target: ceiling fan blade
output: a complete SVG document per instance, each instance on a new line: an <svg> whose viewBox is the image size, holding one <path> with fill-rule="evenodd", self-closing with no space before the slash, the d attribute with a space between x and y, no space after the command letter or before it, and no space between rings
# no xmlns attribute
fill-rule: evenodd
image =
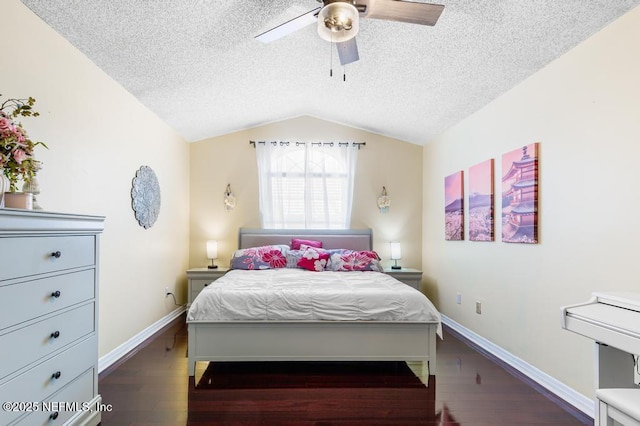
<svg viewBox="0 0 640 426"><path fill-rule="evenodd" d="M357 47L356 38L354 37L346 41L335 44L338 52L341 65L346 65L359 60L359 56Z"/></svg>
<svg viewBox="0 0 640 426"><path fill-rule="evenodd" d="M266 44L281 38L298 30L309 25L317 22L317 16L322 7L318 7L314 9L273 28L255 37L258 40Z"/></svg>
<svg viewBox="0 0 640 426"><path fill-rule="evenodd" d="M368 6L363 17L378 19L412 23L433 26L435 25L444 9L444 5L425 3L419 3L402 0L368 0Z"/></svg>

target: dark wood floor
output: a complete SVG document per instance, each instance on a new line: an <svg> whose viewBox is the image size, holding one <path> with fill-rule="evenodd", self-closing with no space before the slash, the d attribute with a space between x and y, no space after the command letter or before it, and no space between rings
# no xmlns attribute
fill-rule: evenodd
<svg viewBox="0 0 640 426"><path fill-rule="evenodd" d="M247 424L290 425L570 425L594 424L592 419L547 395L465 343L445 327L445 339L438 342L438 377L428 377L429 387L425 386L412 370L420 373L419 366L397 363L198 363L195 380L187 377L187 331L182 317L125 361L101 374L99 388L104 403L112 405L113 411L103 413L102 425L243 425Z"/></svg>

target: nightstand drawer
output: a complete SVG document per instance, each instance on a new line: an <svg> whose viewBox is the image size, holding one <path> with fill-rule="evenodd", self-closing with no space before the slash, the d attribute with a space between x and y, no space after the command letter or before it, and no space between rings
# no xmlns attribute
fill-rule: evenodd
<svg viewBox="0 0 640 426"><path fill-rule="evenodd" d="M402 269L385 268L384 271L387 274L393 277L399 281L416 289L420 290L423 272L419 270L411 268L400 268Z"/></svg>
<svg viewBox="0 0 640 426"><path fill-rule="evenodd" d="M208 285L221 277L229 271L229 268L223 267L213 269L205 268L192 268L187 271L188 283L188 300L187 305L190 306L200 292Z"/></svg>
<svg viewBox="0 0 640 426"><path fill-rule="evenodd" d="M51 397L56 392L62 391L68 385L72 384L76 378L90 371L90 387L85 385L83 391L78 395L82 400L87 401L93 399L93 370L96 354L96 338L92 337L51 358L0 386L0 400L14 402L29 402L38 403ZM20 416L22 412L10 412L0 411L0 424L6 424ZM59 402L72 402L73 400L63 399ZM37 407L42 410L42 404ZM49 419L47 414L45 419Z"/></svg>
<svg viewBox="0 0 640 426"><path fill-rule="evenodd" d="M95 269L38 279L4 286L0 286L0 310L3 314L0 318L0 330L12 325L17 324L32 318L36 318L72 305L95 297Z"/></svg>
<svg viewBox="0 0 640 426"><path fill-rule="evenodd" d="M190 279L191 285L191 299L189 300L194 300L197 295L207 286L212 283L212 279L192 279L191 281Z"/></svg>
<svg viewBox="0 0 640 426"><path fill-rule="evenodd" d="M95 264L95 236L53 236L51 237L22 237L0 238L0 249L3 265L0 271L0 281L15 278L19 278L38 274L58 271Z"/></svg>
<svg viewBox="0 0 640 426"><path fill-rule="evenodd" d="M0 348L3 348L3 361L0 365L0 380L9 374L20 369L45 356L95 331L94 322L94 303L90 303L62 313L14 330L0 336Z"/></svg>

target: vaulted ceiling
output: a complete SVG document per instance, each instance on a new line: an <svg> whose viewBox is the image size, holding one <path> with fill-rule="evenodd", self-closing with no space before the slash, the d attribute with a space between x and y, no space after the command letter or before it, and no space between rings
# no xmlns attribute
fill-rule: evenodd
<svg viewBox="0 0 640 426"><path fill-rule="evenodd" d="M320 6L316 0L21 0L24 4L186 139L195 141L302 115L309 115L422 145L501 95L638 4L639 0L442 0L445 10L434 27L372 19L361 19L357 41L360 60L342 68L330 43L319 38L314 24L266 45L254 39L255 35Z"/></svg>

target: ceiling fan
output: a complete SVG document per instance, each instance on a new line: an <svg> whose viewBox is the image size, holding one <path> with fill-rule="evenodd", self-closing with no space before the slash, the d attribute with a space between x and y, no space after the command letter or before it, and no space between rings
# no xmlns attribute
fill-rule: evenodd
<svg viewBox="0 0 640 426"><path fill-rule="evenodd" d="M431 26L435 25L444 9L444 5L398 0L316 0L323 5L273 28L255 37L258 40L264 43L269 43L316 22L320 37L336 44L341 64L345 65L359 60L358 52L355 37L359 29L359 18L369 18L412 23Z"/></svg>

